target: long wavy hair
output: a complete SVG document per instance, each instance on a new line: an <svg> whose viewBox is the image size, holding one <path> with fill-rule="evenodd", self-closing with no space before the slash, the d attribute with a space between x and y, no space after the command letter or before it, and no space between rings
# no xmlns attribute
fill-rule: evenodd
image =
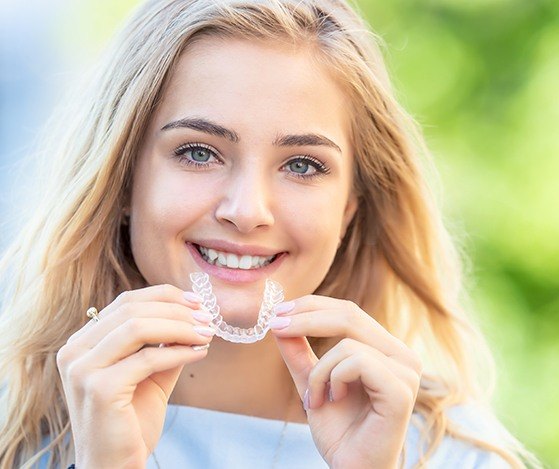
<svg viewBox="0 0 559 469"><path fill-rule="evenodd" d="M494 418L488 404L492 383L491 356L479 331L463 312L461 257L442 224L440 212L425 181L431 160L416 125L395 99L381 53L380 42L357 13L344 1L328 0L148 0L135 11L105 55L86 91L81 91L61 121L63 127L48 147L49 181L35 215L3 257L0 266L3 295L0 329L0 381L3 391L1 406L0 468L31 467L48 451L51 465L65 466L73 460L74 452L68 413L55 361L56 352L86 320L83 312L91 305L106 306L122 291L142 286L142 279L131 256L127 229L121 217L129 196L131 177L144 131L183 50L202 36L280 41L312 48L314 54L344 86L352 112L352 136L355 152L354 186L360 204L340 246L332 266L316 293L351 299L422 356L426 365L414 411L422 417L423 448L417 467L425 466L445 435L460 438L486 450L496 452L513 466L540 465ZM455 428L445 411L453 405L475 401L485 419L493 419L502 432L503 447ZM320 355L330 345L319 340L312 344ZM482 374L480 364L488 365Z"/></svg>

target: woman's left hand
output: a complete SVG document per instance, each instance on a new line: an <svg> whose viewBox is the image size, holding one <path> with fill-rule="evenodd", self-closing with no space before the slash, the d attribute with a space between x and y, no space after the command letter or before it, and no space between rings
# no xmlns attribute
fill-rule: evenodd
<svg viewBox="0 0 559 469"><path fill-rule="evenodd" d="M316 446L330 467L347 469L368 467L373 468L396 468L403 445L419 387L422 365L416 353L392 335L370 316L352 302L328 297L310 295L295 300L293 310L279 314L274 326L284 326L272 330L283 358L292 376L307 410L308 421ZM318 360L305 337L330 337L342 339Z"/></svg>

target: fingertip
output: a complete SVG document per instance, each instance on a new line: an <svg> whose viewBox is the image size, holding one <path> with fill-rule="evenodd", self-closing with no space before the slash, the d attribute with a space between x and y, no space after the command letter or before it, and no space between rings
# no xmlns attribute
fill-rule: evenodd
<svg viewBox="0 0 559 469"><path fill-rule="evenodd" d="M309 392L309 400L310 398L309 407L311 409L317 409L323 406L324 402L325 404L324 393L322 392Z"/></svg>
<svg viewBox="0 0 559 469"><path fill-rule="evenodd" d="M183 291L183 298L190 303L200 306L200 305L203 301L203 298L198 294L194 292L189 291L185 291L184 293Z"/></svg>
<svg viewBox="0 0 559 469"><path fill-rule="evenodd" d="M328 383L328 394L327 394L329 402L336 402L341 400L349 393L348 384L341 382L337 383Z"/></svg>
<svg viewBox="0 0 559 469"><path fill-rule="evenodd" d="M195 345L191 346L191 348L193 351L200 352L204 352L208 350L210 346L210 345L208 342L207 344L199 345Z"/></svg>
<svg viewBox="0 0 559 469"><path fill-rule="evenodd" d="M271 331L273 332L287 328L290 324L291 322L291 318L287 317L274 317L270 319L269 323Z"/></svg>
<svg viewBox="0 0 559 469"><path fill-rule="evenodd" d="M292 311L294 311L293 310L295 306L295 302L293 301L286 301L288 302L284 302L276 304L273 309L276 316L280 316L285 315Z"/></svg>

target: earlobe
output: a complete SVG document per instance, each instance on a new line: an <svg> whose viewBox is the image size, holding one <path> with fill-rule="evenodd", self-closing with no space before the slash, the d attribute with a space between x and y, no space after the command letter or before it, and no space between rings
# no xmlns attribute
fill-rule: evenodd
<svg viewBox="0 0 559 469"><path fill-rule="evenodd" d="M128 207L124 207L121 212L121 224L127 226L129 225L130 217L130 208Z"/></svg>

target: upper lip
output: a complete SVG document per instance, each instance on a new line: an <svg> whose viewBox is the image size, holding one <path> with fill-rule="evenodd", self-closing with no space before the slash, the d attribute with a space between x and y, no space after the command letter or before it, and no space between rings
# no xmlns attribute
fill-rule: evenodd
<svg viewBox="0 0 559 469"><path fill-rule="evenodd" d="M240 255L247 255L263 257L268 257L273 256L282 252L277 250L255 245L241 245L222 240L207 239L203 240L190 241L190 243L219 251Z"/></svg>

